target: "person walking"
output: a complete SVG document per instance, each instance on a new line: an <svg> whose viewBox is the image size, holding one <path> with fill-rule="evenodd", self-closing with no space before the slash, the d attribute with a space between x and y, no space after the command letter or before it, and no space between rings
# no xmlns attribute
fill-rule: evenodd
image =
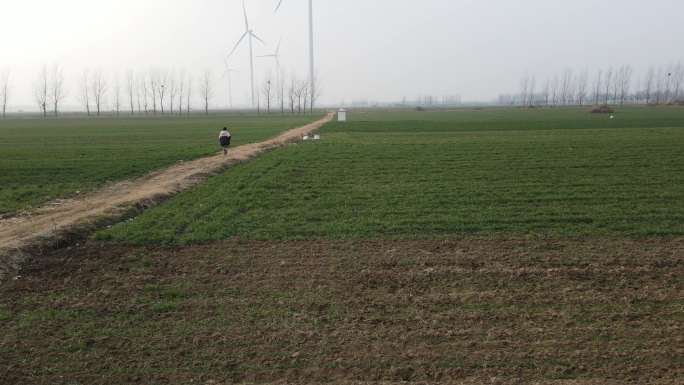
<svg viewBox="0 0 684 385"><path fill-rule="evenodd" d="M219 143L222 148L223 148L224 156L226 156L228 152L228 147L230 146L231 140L231 135L227 128L225 126L221 131L219 135Z"/></svg>

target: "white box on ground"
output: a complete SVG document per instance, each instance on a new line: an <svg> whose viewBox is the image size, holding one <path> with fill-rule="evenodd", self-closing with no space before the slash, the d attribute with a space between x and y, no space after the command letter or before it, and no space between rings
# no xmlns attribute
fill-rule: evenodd
<svg viewBox="0 0 684 385"><path fill-rule="evenodd" d="M347 112L344 108L338 110L338 121L341 122L346 122L347 118Z"/></svg>

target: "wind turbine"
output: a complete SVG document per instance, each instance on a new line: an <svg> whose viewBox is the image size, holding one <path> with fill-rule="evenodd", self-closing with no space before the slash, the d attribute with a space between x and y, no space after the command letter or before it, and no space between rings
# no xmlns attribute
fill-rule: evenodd
<svg viewBox="0 0 684 385"><path fill-rule="evenodd" d="M275 60L278 73L279 73L280 69L280 48L282 40L283 39L280 39L276 48L275 52L272 54L270 54L258 56L260 58L274 58Z"/></svg>
<svg viewBox="0 0 684 385"><path fill-rule="evenodd" d="M277 85L280 89L281 109L282 111L284 108L284 86L281 75L280 64L280 49L282 41L282 37L279 41L275 51L273 54L270 54L258 56L260 58L271 58L275 59L276 65L276 75Z"/></svg>
<svg viewBox="0 0 684 385"><path fill-rule="evenodd" d="M316 93L314 73L314 40L313 17L313 0L309 0L308 3L309 29L309 57L310 61L309 76L309 81L311 88L311 109L313 110L314 105L314 101ZM277 12L281 6L284 0L279 0L274 12Z"/></svg>
<svg viewBox="0 0 684 385"><path fill-rule="evenodd" d="M226 59L227 61L232 56L242 41L243 41L246 36L248 39L250 58L250 72L251 92L252 108L255 104L254 79L254 65L253 44L252 37L264 44L266 43L256 35L250 28L245 4L244 0L242 1L245 23L245 31L232 50L229 54Z"/></svg>
<svg viewBox="0 0 684 385"><path fill-rule="evenodd" d="M225 67L226 65L226 69L224 72L223 77L227 78L228 86L228 96L229 108L232 109L233 107L232 88L231 73L235 72L239 72L235 69L230 67L227 61L226 60Z"/></svg>

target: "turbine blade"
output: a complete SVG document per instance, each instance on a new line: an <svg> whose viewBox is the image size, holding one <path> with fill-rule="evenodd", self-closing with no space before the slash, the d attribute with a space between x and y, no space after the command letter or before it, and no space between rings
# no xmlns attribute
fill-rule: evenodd
<svg viewBox="0 0 684 385"><path fill-rule="evenodd" d="M249 30L249 26L247 14L245 2L244 0L242 1L244 17L245 21L245 26L247 32Z"/></svg>
<svg viewBox="0 0 684 385"><path fill-rule="evenodd" d="M235 45L229 54L226 59L227 60L232 56L240 44L242 42L249 32L245 32Z"/></svg>
<svg viewBox="0 0 684 385"><path fill-rule="evenodd" d="M282 41L282 36L279 40L275 53L276 57L279 53L280 48Z"/></svg>
<svg viewBox="0 0 684 385"><path fill-rule="evenodd" d="M254 32L250 31L249 32L251 35L252 36L262 43L262 44L266 45L265 41L264 41L255 34Z"/></svg>
<svg viewBox="0 0 684 385"><path fill-rule="evenodd" d="M274 12L277 12L281 6L283 2L283 0L279 0L279 1L276 7Z"/></svg>

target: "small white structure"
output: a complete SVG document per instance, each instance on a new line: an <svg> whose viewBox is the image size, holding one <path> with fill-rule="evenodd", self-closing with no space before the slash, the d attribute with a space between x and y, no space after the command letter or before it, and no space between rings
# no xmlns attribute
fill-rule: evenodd
<svg viewBox="0 0 684 385"><path fill-rule="evenodd" d="M320 140L320 138L321 140L320 135L317 134L316 136L315 134L313 139L316 140Z"/></svg>
<svg viewBox="0 0 684 385"><path fill-rule="evenodd" d="M347 120L347 111L343 108L342 108L338 110L338 121L341 122L346 122Z"/></svg>

